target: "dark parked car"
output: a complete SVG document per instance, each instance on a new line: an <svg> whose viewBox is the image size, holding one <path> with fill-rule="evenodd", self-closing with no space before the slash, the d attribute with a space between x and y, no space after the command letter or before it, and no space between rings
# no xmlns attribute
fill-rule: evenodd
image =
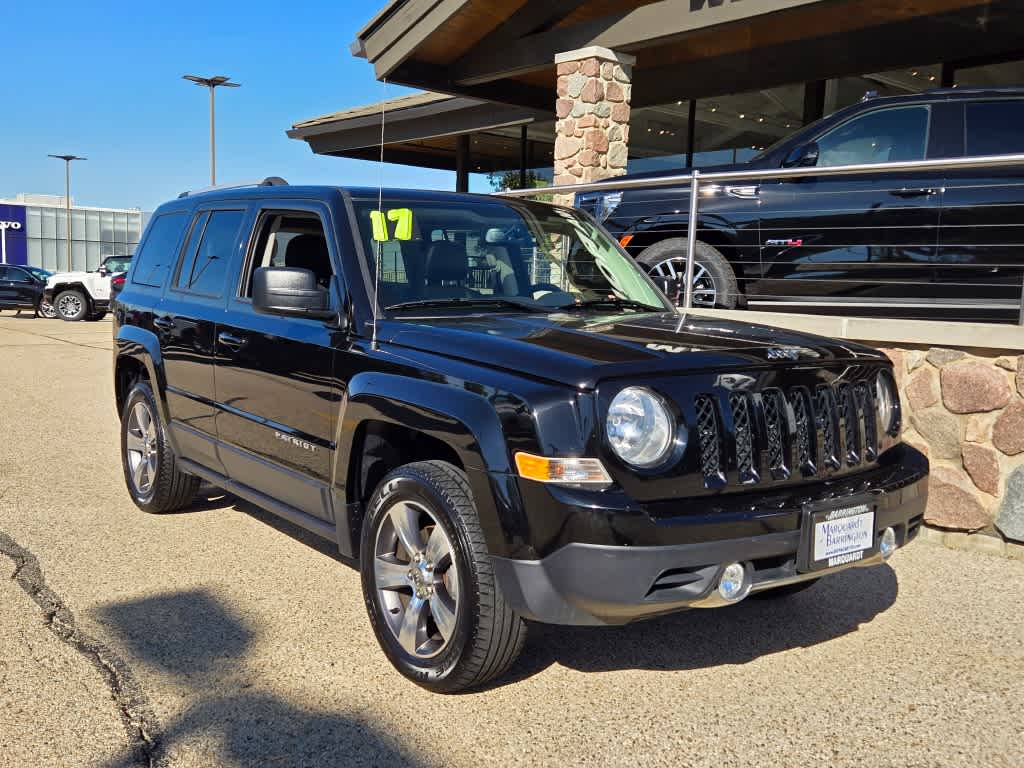
<svg viewBox="0 0 1024 768"><path fill-rule="evenodd" d="M755 180L706 185L700 197L694 305L725 307L1016 321L1021 300L1024 238L1024 168ZM804 128L745 164L708 168L701 171L776 169L1024 153L1024 88L978 89L941 89L909 96L866 99ZM580 194L576 203L602 220L605 226L651 274L676 279L684 274L689 197L687 188L660 188ZM616 178L620 178L659 177L663 172Z"/></svg>
<svg viewBox="0 0 1024 768"><path fill-rule="evenodd" d="M203 478L331 541L360 568L366 608L382 649L403 675L434 691L454 691L481 684L508 669L523 646L527 620L580 625L617 624L682 609L732 604L750 595L785 596L840 568L878 564L917 535L925 507L928 461L899 440L900 407L890 362L879 352L853 344L747 324L681 317L641 270L590 217L572 209L500 198L417 191L292 187L274 184L188 195L163 205L153 214L114 310L114 373L124 474L132 499L145 512L163 512L188 506Z"/></svg>
<svg viewBox="0 0 1024 768"><path fill-rule="evenodd" d="M40 268L21 265L0 264L0 309L32 310L36 316L55 317L52 305L43 298L46 281L50 273Z"/></svg>

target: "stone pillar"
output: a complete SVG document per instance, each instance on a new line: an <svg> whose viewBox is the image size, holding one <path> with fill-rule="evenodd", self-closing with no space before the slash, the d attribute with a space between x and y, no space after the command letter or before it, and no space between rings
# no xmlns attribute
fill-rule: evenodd
<svg viewBox="0 0 1024 768"><path fill-rule="evenodd" d="M554 184L587 183L622 174L626 171L629 128L632 67L635 62L634 57L596 46L558 54L555 58L557 71L556 132L554 155ZM571 196L556 196L556 202L571 204Z"/></svg>

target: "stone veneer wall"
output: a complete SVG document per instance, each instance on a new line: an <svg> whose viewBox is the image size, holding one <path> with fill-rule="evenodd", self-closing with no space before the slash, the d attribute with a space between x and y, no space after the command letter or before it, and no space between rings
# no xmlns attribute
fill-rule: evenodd
<svg viewBox="0 0 1024 768"><path fill-rule="evenodd" d="M633 57L596 47L557 55L555 62L557 71L556 134L554 153L554 185L592 182L625 173L627 165L632 71Z"/></svg>
<svg viewBox="0 0 1024 768"><path fill-rule="evenodd" d="M901 394L904 440L927 454L931 462L931 477L925 523L944 530L990 533L1012 541L1024 541L1024 356L941 348L928 349L879 347L892 359Z"/></svg>

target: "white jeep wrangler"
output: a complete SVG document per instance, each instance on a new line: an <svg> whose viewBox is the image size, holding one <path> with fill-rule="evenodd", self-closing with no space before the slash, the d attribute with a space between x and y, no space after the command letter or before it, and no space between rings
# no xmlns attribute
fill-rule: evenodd
<svg viewBox="0 0 1024 768"><path fill-rule="evenodd" d="M49 277L44 292L44 300L52 305L58 317L66 321L99 320L106 316L109 306L112 276L126 272L130 264L131 256L107 256L95 272L80 271L57 273Z"/></svg>

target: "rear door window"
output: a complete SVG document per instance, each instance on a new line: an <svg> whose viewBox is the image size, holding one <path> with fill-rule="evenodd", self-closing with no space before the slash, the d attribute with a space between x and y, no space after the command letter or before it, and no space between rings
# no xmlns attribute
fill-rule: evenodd
<svg viewBox="0 0 1024 768"><path fill-rule="evenodd" d="M240 210L213 211L199 218L193 228L185 258L179 271L176 286L184 290L209 296L219 297L223 294L226 271L238 241L238 234L246 212Z"/></svg>
<svg viewBox="0 0 1024 768"><path fill-rule="evenodd" d="M178 249L187 219L183 213L177 212L157 216L151 223L141 247L138 252L132 282L138 284L159 287L164 285L178 256Z"/></svg>
<svg viewBox="0 0 1024 768"><path fill-rule="evenodd" d="M966 156L979 156L1024 153L1024 100L999 100L986 102L970 102L966 104L965 120L966 126Z"/></svg>

